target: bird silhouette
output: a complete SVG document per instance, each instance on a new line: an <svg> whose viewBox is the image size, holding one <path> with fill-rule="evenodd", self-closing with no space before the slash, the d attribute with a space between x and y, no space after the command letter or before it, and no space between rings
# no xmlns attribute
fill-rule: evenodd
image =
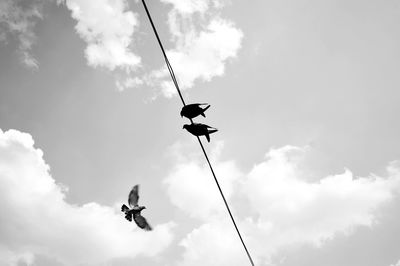
<svg viewBox="0 0 400 266"><path fill-rule="evenodd" d="M217 129L204 124L198 123L193 123L191 124L185 124L183 127L183 129L185 129L192 134L196 136L200 136L204 135L207 139L208 142L210 142L210 137L209 135L213 133L218 131Z"/></svg>
<svg viewBox="0 0 400 266"><path fill-rule="evenodd" d="M196 103L192 104L189 104L184 106L181 111L180 113L181 117L185 116L186 118L191 119L192 119L198 116L199 115L203 115L201 116L206 117L204 113L204 112L211 106L206 103ZM207 105L206 107L202 108L201 105Z"/></svg>
<svg viewBox="0 0 400 266"><path fill-rule="evenodd" d="M141 215L141 211L147 207L143 206L139 206L138 204L139 196L139 185L135 185L130 192L128 198L128 203L131 208L130 208L124 204L122 205L121 210L121 211L125 213L125 218L129 221L131 222L133 217L133 219L138 226L139 227L143 229L148 231L152 230L151 226L148 223L146 219L142 216Z"/></svg>

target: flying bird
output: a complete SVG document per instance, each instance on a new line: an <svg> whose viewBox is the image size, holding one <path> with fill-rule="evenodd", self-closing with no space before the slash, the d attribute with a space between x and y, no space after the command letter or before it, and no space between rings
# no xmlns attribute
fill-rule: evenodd
<svg viewBox="0 0 400 266"><path fill-rule="evenodd" d="M131 208L130 208L124 204L122 205L121 210L121 211L125 213L125 218L129 221L131 222L133 217L133 219L138 226L139 227L143 229L148 231L152 230L151 226L148 223L146 219L142 216L141 215L141 211L147 207L143 206L139 206L138 204L139 196L139 185L135 185L130 192L128 198L128 203Z"/></svg>
<svg viewBox="0 0 400 266"><path fill-rule="evenodd" d="M210 138L209 134L211 134L218 131L217 129L204 124L198 123L193 123L191 124L185 124L183 127L183 129L185 129L192 134L196 136L200 136L204 135L207 139L208 142L210 142Z"/></svg>
<svg viewBox="0 0 400 266"><path fill-rule="evenodd" d="M189 104L184 106L181 111L180 113L181 117L185 116L186 118L191 119L192 119L198 116L199 115L203 115L201 116L206 117L204 113L204 112L211 106L206 103L196 103L192 104ZM201 106L203 105L207 105L207 106L203 108Z"/></svg>

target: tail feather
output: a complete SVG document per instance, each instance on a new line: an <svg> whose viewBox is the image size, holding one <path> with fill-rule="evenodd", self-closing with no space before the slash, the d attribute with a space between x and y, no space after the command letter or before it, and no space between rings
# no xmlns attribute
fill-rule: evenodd
<svg viewBox="0 0 400 266"><path fill-rule="evenodd" d="M128 207L124 204L121 207L121 211L125 213L125 219L131 222L132 220L132 212L130 212L130 208Z"/></svg>
<svg viewBox="0 0 400 266"><path fill-rule="evenodd" d="M132 220L132 214L127 213L125 216L126 219L131 222Z"/></svg>
<svg viewBox="0 0 400 266"><path fill-rule="evenodd" d="M206 117L204 113L211 105L206 106L203 110L202 108L202 112L201 115L204 117Z"/></svg>
<svg viewBox="0 0 400 266"><path fill-rule="evenodd" d="M205 134L207 141L210 142L210 138L209 134Z"/></svg>
<svg viewBox="0 0 400 266"><path fill-rule="evenodd" d="M130 210L129 207L127 207L124 203L121 207L121 211L126 213Z"/></svg>
<svg viewBox="0 0 400 266"><path fill-rule="evenodd" d="M218 131L217 129L211 129L209 130L208 131L209 135L210 134L214 133Z"/></svg>
<svg viewBox="0 0 400 266"><path fill-rule="evenodd" d="M209 107L210 109L211 105L206 106L203 110L204 113Z"/></svg>

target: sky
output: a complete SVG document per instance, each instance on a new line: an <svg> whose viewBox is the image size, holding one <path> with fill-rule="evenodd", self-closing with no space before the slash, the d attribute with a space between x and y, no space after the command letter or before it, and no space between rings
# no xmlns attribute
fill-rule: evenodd
<svg viewBox="0 0 400 266"><path fill-rule="evenodd" d="M396 0L379 1L375 0L259 0L253 1L215 0L161 0L147 3L187 103L202 102L211 104L205 115L194 120L218 128L208 143L202 139L247 246L257 266L400 266L400 127L399 123L400 3ZM121 266L132 265L155 266L233 266L250 265L196 139L181 127L190 122L179 115L182 105L171 80L141 1L106 0L0 0L0 266ZM128 193L135 184L140 184L140 204L147 207L142 213L154 229L149 233L124 219L119 206L127 203Z"/></svg>

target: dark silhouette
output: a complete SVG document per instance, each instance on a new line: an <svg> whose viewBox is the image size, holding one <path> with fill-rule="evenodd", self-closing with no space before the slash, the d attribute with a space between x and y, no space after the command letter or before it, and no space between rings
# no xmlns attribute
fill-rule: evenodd
<svg viewBox="0 0 400 266"><path fill-rule="evenodd" d="M189 104L184 106L181 111L180 113L181 117L185 116L186 118L191 119L192 119L198 116L199 115L203 115L201 116L206 117L204 113L204 112L211 106L205 103L195 103L193 104ZM202 108L201 105L208 105L204 108Z"/></svg>
<svg viewBox="0 0 400 266"><path fill-rule="evenodd" d="M209 134L211 134L218 131L217 129L204 124L198 123L194 123L190 124L186 124L182 127L192 134L196 136L200 136L204 135L207 139L208 142L210 142L210 138Z"/></svg>
<svg viewBox="0 0 400 266"><path fill-rule="evenodd" d="M143 216L141 216L141 211L147 207L143 206L139 206L138 204L139 196L138 192L139 190L139 186L135 185L129 193L128 202L129 206L133 209L131 209L127 206L124 203L121 208L121 211L125 213L125 217L128 221L132 222L132 217L136 224L141 228L148 231L152 230L152 228L151 227Z"/></svg>

